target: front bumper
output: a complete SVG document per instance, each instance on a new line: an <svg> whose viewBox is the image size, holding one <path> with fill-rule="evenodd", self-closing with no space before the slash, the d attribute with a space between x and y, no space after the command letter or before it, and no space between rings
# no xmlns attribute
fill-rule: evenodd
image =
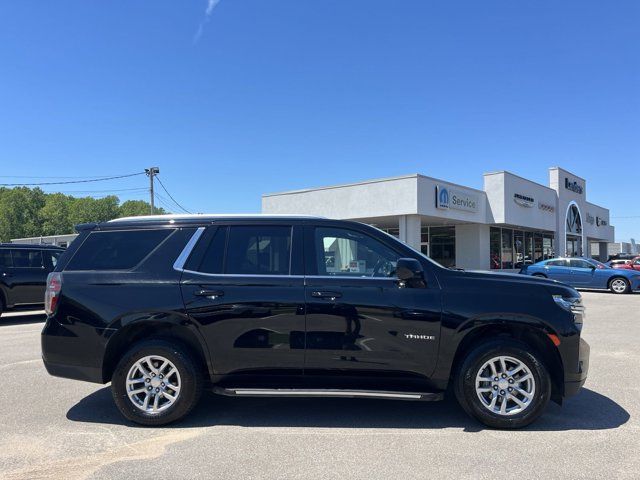
<svg viewBox="0 0 640 480"><path fill-rule="evenodd" d="M567 366L565 370L564 396L567 397L577 394L580 389L584 384L587 377L589 366L590 346L584 339L580 338L578 350L578 354L577 363L571 366Z"/></svg>

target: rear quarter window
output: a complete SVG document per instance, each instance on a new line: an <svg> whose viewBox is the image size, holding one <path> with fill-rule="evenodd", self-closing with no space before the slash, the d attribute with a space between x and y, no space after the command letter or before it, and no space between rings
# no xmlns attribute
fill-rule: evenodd
<svg viewBox="0 0 640 480"><path fill-rule="evenodd" d="M140 230L92 232L82 244L64 270L129 270L136 266L174 231L174 229L158 229L154 230Z"/></svg>
<svg viewBox="0 0 640 480"><path fill-rule="evenodd" d="M0 268L11 268L13 265L12 258L10 250L6 249L8 250L0 250Z"/></svg>

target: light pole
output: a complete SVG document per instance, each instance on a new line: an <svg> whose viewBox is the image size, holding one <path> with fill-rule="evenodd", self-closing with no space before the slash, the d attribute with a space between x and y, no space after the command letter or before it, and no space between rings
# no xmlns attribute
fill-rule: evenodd
<svg viewBox="0 0 640 480"><path fill-rule="evenodd" d="M152 216L155 210L154 205L154 176L160 173L159 167L151 167L145 169L145 174L149 177L150 183L150 212Z"/></svg>

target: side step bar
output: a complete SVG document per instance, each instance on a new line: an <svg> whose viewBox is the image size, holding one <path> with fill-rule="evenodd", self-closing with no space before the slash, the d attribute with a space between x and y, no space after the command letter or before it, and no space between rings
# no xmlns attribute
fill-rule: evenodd
<svg viewBox="0 0 640 480"><path fill-rule="evenodd" d="M329 397L352 398L368 398L381 399L404 400L431 401L442 400L444 394L440 392L413 392L391 391L356 390L334 389L277 389L255 388L228 388L214 387L214 393L229 396L258 397Z"/></svg>

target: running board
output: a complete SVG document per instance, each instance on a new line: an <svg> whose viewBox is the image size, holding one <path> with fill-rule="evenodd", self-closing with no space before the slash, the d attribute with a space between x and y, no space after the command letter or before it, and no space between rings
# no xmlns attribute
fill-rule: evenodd
<svg viewBox="0 0 640 480"><path fill-rule="evenodd" d="M442 400L444 394L439 392L413 392L391 391L357 390L333 389L276 389L254 388L229 388L213 387L214 393L229 396L258 397L329 397L352 398L368 398L381 399L404 400L431 401Z"/></svg>

